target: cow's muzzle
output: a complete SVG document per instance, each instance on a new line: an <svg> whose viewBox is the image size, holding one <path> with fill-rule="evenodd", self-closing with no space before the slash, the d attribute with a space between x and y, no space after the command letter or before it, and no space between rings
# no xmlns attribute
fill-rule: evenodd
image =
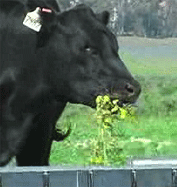
<svg viewBox="0 0 177 187"><path fill-rule="evenodd" d="M136 81L134 81L131 83L127 81L124 81L120 83L115 85L111 86L109 96L110 94L111 99L120 99L118 100L122 103L132 103L136 102L136 101L138 98L141 92L141 88L140 84Z"/></svg>
<svg viewBox="0 0 177 187"><path fill-rule="evenodd" d="M134 80L132 81L120 80L122 81L112 83L112 82L105 87L101 87L96 91L92 93L91 93L93 100L86 104L94 108L96 107L96 103L95 100L98 95L110 95L108 96L112 99L110 100L118 99L119 101L118 103L120 106L124 104L132 104L136 102L141 92L141 87L138 81Z"/></svg>

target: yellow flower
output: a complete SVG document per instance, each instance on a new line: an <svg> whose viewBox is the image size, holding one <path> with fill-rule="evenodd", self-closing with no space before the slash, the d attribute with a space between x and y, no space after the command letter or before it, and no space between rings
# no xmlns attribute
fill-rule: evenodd
<svg viewBox="0 0 177 187"><path fill-rule="evenodd" d="M112 101L112 102L115 106L117 104L119 100L117 99L115 100Z"/></svg>
<svg viewBox="0 0 177 187"><path fill-rule="evenodd" d="M106 102L110 102L110 97L107 95L106 94L103 98L104 101Z"/></svg>
<svg viewBox="0 0 177 187"><path fill-rule="evenodd" d="M112 121L113 121L111 117L108 117L104 119L104 122L107 123L112 123Z"/></svg>
<svg viewBox="0 0 177 187"><path fill-rule="evenodd" d="M113 113L118 111L119 107L118 105L115 105L114 108L111 109L112 114Z"/></svg>
<svg viewBox="0 0 177 187"><path fill-rule="evenodd" d="M97 104L101 102L103 100L102 97L103 96L97 96L96 101Z"/></svg>
<svg viewBox="0 0 177 187"><path fill-rule="evenodd" d="M95 164L103 163L103 157L101 156L97 157L95 157L91 158L91 163L97 163Z"/></svg>
<svg viewBox="0 0 177 187"><path fill-rule="evenodd" d="M121 119L125 119L127 114L127 111L125 109L121 108L120 109L120 117Z"/></svg>

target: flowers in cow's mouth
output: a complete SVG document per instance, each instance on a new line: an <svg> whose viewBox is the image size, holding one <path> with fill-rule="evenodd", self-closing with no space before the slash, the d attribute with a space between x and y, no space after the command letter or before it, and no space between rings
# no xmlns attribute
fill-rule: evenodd
<svg viewBox="0 0 177 187"><path fill-rule="evenodd" d="M134 107L131 107L133 106L129 104L125 105L127 104L120 105L120 103L118 99L110 99L112 98L108 95L104 95L104 96L99 95L98 97L97 95L96 102L97 118L99 121L100 119L102 123L107 124L111 124L114 120L114 118L122 119L131 118L135 118L135 113L136 111Z"/></svg>

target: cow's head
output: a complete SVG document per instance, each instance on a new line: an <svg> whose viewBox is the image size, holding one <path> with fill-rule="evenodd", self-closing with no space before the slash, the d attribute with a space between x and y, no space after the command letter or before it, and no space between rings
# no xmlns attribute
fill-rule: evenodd
<svg viewBox="0 0 177 187"><path fill-rule="evenodd" d="M98 95L108 94L113 98L118 98L122 103L133 102L137 99L140 93L140 85L132 76L118 55L118 44L115 36L106 26L108 23L109 17L109 13L105 11L105 12L99 14L95 14L90 8L84 5L80 5L52 17L50 22L50 30L52 28L49 42L47 46L48 48L48 52L45 57L49 63L47 71L51 71L50 80L56 89L57 88L58 99L64 99L67 101L77 103L83 103L87 104L91 101ZM46 30L49 25L47 23Z"/></svg>

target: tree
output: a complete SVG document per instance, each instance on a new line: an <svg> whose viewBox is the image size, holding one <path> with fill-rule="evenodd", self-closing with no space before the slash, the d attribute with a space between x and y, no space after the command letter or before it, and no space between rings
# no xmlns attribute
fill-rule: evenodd
<svg viewBox="0 0 177 187"><path fill-rule="evenodd" d="M177 37L177 0L73 0L76 4L80 3L84 3L92 8L96 12L101 12L107 9L110 13L110 24L109 26L115 34L122 35L129 35L131 34L148 37L156 37L173 36ZM61 5L62 9L66 9L66 8L71 6L71 0L58 0L60 5Z"/></svg>

